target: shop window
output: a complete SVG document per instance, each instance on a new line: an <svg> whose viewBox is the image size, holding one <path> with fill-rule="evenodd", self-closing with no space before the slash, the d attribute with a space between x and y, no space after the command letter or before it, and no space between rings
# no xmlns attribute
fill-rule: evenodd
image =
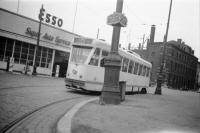
<svg viewBox="0 0 200 133"><path fill-rule="evenodd" d="M33 55L29 55L28 59L31 60L33 60L34 56Z"/></svg>
<svg viewBox="0 0 200 133"><path fill-rule="evenodd" d="M47 52L44 52L43 50L42 55L43 59L45 57L46 59L47 55Z"/></svg>
<svg viewBox="0 0 200 133"><path fill-rule="evenodd" d="M135 75L137 75L139 64L137 63L135 63L134 72Z"/></svg>
<svg viewBox="0 0 200 133"><path fill-rule="evenodd" d="M34 65L33 64L33 60L28 60L29 67L30 66Z"/></svg>
<svg viewBox="0 0 200 133"><path fill-rule="evenodd" d="M42 58L42 62L46 62L46 58Z"/></svg>
<svg viewBox="0 0 200 133"><path fill-rule="evenodd" d="M34 51L35 47L34 45L30 44L29 49Z"/></svg>
<svg viewBox="0 0 200 133"><path fill-rule="evenodd" d="M128 67L129 59L125 58L123 58L122 71L123 72L127 72Z"/></svg>
<svg viewBox="0 0 200 133"><path fill-rule="evenodd" d="M37 50L36 55L36 56L40 57L41 55L41 50Z"/></svg>
<svg viewBox="0 0 200 133"><path fill-rule="evenodd" d="M22 59L27 59L27 54L22 53L21 56Z"/></svg>
<svg viewBox="0 0 200 133"><path fill-rule="evenodd" d="M43 62L41 63L41 67L45 67L45 64L47 63Z"/></svg>
<svg viewBox="0 0 200 133"><path fill-rule="evenodd" d="M12 51L6 50L6 56L7 58L12 56Z"/></svg>
<svg viewBox="0 0 200 133"><path fill-rule="evenodd" d="M50 53L48 53L48 58L52 58L52 54Z"/></svg>
<svg viewBox="0 0 200 133"><path fill-rule="evenodd" d="M20 59L20 64L26 64L26 59Z"/></svg>
<svg viewBox="0 0 200 133"><path fill-rule="evenodd" d="M0 61L3 61L5 49L5 43L1 42L0 45ZM1 41L1 40L0 39L0 41Z"/></svg>
<svg viewBox="0 0 200 133"><path fill-rule="evenodd" d="M14 41L10 39L8 39L7 42L6 51L12 51L13 47L13 45Z"/></svg>
<svg viewBox="0 0 200 133"><path fill-rule="evenodd" d="M19 65L19 58L14 57L16 58L14 58L14 63L18 63Z"/></svg>
<svg viewBox="0 0 200 133"><path fill-rule="evenodd" d="M40 57L36 56L36 61L40 62Z"/></svg>
<svg viewBox="0 0 200 133"><path fill-rule="evenodd" d="M134 62L132 61L130 61L129 66L128 73L132 73L133 72L133 68Z"/></svg>
<svg viewBox="0 0 200 133"><path fill-rule="evenodd" d="M30 49L29 50L29 55L34 55L34 50Z"/></svg>

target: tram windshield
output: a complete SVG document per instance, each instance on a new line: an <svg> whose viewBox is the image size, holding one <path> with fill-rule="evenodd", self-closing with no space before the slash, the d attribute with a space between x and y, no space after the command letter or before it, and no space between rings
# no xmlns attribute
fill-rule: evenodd
<svg viewBox="0 0 200 133"><path fill-rule="evenodd" d="M78 46L74 45L72 50L71 61L69 61L75 63L84 64L85 63L88 57L90 52L91 52L92 48L93 47Z"/></svg>

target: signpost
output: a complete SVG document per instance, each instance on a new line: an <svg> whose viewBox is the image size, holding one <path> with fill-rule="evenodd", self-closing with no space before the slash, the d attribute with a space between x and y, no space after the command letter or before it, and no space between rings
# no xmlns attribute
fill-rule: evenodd
<svg viewBox="0 0 200 133"><path fill-rule="evenodd" d="M121 66L121 58L119 54L118 53L118 48L120 35L120 31L121 27L125 27L127 24L127 18L122 14L123 0L117 0L117 3L116 12L108 16L107 20L107 24L112 25L113 27L113 33L112 37L111 50L108 56L106 57L105 58L105 65L104 63L105 68L104 83L102 90L102 93L100 99L100 103L103 104L119 104L121 100L119 85L119 74Z"/></svg>

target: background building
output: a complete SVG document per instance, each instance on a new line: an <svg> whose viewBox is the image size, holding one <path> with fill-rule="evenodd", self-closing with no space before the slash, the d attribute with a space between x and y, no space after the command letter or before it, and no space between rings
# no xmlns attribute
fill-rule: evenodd
<svg viewBox="0 0 200 133"><path fill-rule="evenodd" d="M200 91L200 62L198 62L197 67L196 81L196 85L197 89L199 89Z"/></svg>
<svg viewBox="0 0 200 133"><path fill-rule="evenodd" d="M39 25L39 21L34 20L18 14L0 8L0 69L6 69L7 61L9 57L14 57L14 66L13 71L23 71L26 65L30 65L30 69L32 72L32 67L34 59L34 51L37 41L38 31ZM40 42L38 50L36 54L37 73L47 75L55 75L56 67L54 66L59 65L59 76L64 77L66 72L71 48L71 44L74 38L80 36L70 32L42 23L41 29Z"/></svg>
<svg viewBox="0 0 200 133"><path fill-rule="evenodd" d="M178 41L169 41L165 44L166 50L164 57L165 59L165 65L163 74L165 79L163 82L170 87L180 89L195 89L196 74L197 68L198 59L194 56L194 50L193 50L180 39L176 40ZM151 31L150 41L147 42L147 46L146 49L134 49L133 51L139 54L143 58L152 63L151 81L152 83L156 83L160 68L161 64L161 57L163 53L163 49L164 47L163 42L154 42L155 30L155 26L152 26Z"/></svg>

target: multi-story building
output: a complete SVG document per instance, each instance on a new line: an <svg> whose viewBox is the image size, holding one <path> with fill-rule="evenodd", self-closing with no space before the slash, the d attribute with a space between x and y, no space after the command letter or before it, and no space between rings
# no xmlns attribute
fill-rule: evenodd
<svg viewBox="0 0 200 133"><path fill-rule="evenodd" d="M167 84L169 87L181 89L195 89L195 82L196 78L197 64L198 60L194 55L194 51L180 39L176 41L168 41L167 43L159 42L154 42L154 35L151 35L150 41L148 41L146 49L140 49L132 50L135 52L141 55L141 57L152 63L151 82L156 83L158 76L162 60L162 59L164 47L165 44L165 52L164 56L165 62L163 73L163 82ZM151 33L155 34L155 26L152 26Z"/></svg>

